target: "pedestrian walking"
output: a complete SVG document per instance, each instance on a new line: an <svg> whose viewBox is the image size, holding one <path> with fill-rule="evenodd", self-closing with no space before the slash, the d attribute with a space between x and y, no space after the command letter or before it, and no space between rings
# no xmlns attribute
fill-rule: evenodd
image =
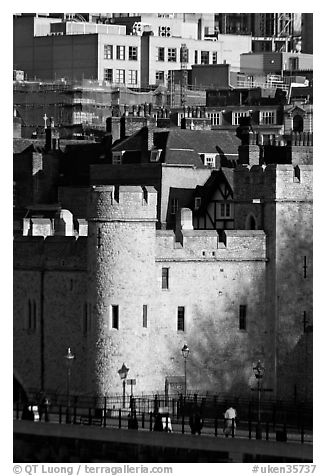
<svg viewBox="0 0 326 476"><path fill-rule="evenodd" d="M199 436L203 427L203 419L198 409L196 409L190 416L189 421L189 425L191 430L191 434L196 434L197 432Z"/></svg>
<svg viewBox="0 0 326 476"><path fill-rule="evenodd" d="M167 414L168 415L163 415L162 418L163 427L163 431L172 432L172 428L171 419L169 415Z"/></svg>
<svg viewBox="0 0 326 476"><path fill-rule="evenodd" d="M155 418L154 427L154 431L163 431L163 426L162 415L159 413L158 412Z"/></svg>
<svg viewBox="0 0 326 476"><path fill-rule="evenodd" d="M232 435L232 428L234 433L235 432L236 424L235 420L237 415L237 411L232 406L228 407L224 414L224 429L223 431L225 435L225 437L228 437L231 433Z"/></svg>

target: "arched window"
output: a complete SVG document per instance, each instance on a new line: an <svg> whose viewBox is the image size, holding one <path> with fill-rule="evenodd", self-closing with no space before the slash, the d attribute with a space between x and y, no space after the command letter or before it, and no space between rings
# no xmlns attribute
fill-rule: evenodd
<svg viewBox="0 0 326 476"><path fill-rule="evenodd" d="M256 221L255 217L251 214L247 216L246 223L246 229L255 230L257 229Z"/></svg>
<svg viewBox="0 0 326 476"><path fill-rule="evenodd" d="M303 118L302 116L297 114L293 118L293 131L296 132L303 132Z"/></svg>

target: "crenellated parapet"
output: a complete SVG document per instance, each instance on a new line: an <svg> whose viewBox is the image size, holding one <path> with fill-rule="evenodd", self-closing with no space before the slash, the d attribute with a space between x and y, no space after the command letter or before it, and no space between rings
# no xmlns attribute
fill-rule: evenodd
<svg viewBox="0 0 326 476"><path fill-rule="evenodd" d="M266 166L240 166L235 169L234 176L234 201L256 201L256 203L268 200L300 200L298 201L312 200L312 189L313 169L313 165L270 164Z"/></svg>
<svg viewBox="0 0 326 476"><path fill-rule="evenodd" d="M90 192L88 208L88 221L129 221L133 222L140 221L156 221L157 193L153 187L148 186L144 187L136 186L93 186Z"/></svg>

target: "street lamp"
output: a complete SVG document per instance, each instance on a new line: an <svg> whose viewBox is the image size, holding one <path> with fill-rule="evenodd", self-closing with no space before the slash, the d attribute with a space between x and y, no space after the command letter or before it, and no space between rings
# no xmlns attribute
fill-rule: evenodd
<svg viewBox="0 0 326 476"><path fill-rule="evenodd" d="M187 367L186 365L190 350L186 344L185 343L181 351L184 359L184 368L185 368L184 372L185 376L185 398L187 394Z"/></svg>
<svg viewBox="0 0 326 476"><path fill-rule="evenodd" d="M261 428L261 399L262 383L262 379L264 375L265 369L262 363L258 360L257 364L253 364L253 371L255 376L257 380L258 400L258 413L257 424L256 435L256 439L261 439L262 435Z"/></svg>
<svg viewBox="0 0 326 476"><path fill-rule="evenodd" d="M118 371L118 373L122 381L123 391L123 408L125 408L125 394L126 378L129 370L130 369L126 367L124 363L123 363L122 367Z"/></svg>
<svg viewBox="0 0 326 476"><path fill-rule="evenodd" d="M75 356L71 351L71 350L70 346L67 350L67 354L65 356L66 361L67 365L67 406L66 419L66 423L70 423L70 386L71 370L71 366L73 359L74 361Z"/></svg>

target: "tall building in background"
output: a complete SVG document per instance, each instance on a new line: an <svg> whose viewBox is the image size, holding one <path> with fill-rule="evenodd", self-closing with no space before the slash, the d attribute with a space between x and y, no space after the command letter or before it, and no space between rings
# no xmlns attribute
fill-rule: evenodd
<svg viewBox="0 0 326 476"><path fill-rule="evenodd" d="M302 16L301 28L302 36L302 52L304 53L308 53L313 54L313 14L311 13L303 13Z"/></svg>

